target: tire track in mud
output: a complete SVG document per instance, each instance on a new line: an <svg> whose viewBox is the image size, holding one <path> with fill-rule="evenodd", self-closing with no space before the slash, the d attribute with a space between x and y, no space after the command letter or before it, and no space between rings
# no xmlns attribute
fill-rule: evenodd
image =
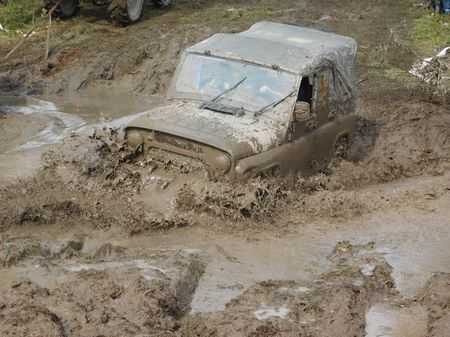
<svg viewBox="0 0 450 337"><path fill-rule="evenodd" d="M213 337L299 336L318 337L341 336L372 337L382 333L395 337L420 337L445 337L450 316L448 293L450 274L441 273L434 275L414 298L406 299L399 295L392 277L392 268L377 251L373 243L358 245L339 241L329 258L331 265L329 269L310 281L263 281L249 287L240 295L229 302L223 310L213 312L189 314L190 299L205 266L196 251L158 251L124 248L116 249L114 254L100 255L96 252L112 252L111 248L89 251L77 246L77 254L67 255L69 245L63 245L51 259L39 260L40 253L36 252L17 262L19 270L10 286L0 284L0 332L2 336L29 336L33 334L44 336L90 336L94 333L115 337L151 335L177 337L206 336ZM35 276L42 269L43 280ZM27 273L28 277L22 280L19 275ZM61 244L49 242L50 247ZM46 278L53 278L52 282L45 282ZM411 319L416 329L411 330ZM35 278L39 282L27 280ZM20 239L15 242L20 245Z"/></svg>

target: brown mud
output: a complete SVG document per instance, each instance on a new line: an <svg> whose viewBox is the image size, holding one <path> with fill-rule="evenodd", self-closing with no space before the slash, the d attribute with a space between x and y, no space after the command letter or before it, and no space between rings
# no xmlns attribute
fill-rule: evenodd
<svg viewBox="0 0 450 337"><path fill-rule="evenodd" d="M103 245L90 255L82 251L83 247L82 241L77 245L72 241L72 247L65 242L63 251L70 249L77 253L70 256L65 254L65 261L71 257L70 263L58 263L54 253L51 261L48 254L41 255L42 260L36 264L33 271L28 270L26 280L20 280L20 269L15 270L15 278L9 288L2 287L0 304L1 336L138 336L146 335L165 336L174 336L179 325L178 320L189 310L190 300L204 269L204 265L199 254L191 252L140 252L132 259L133 253L122 248L109 245ZM21 242L26 247L31 243ZM76 259L87 262L76 263ZM35 253L35 259L39 254Z"/></svg>
<svg viewBox="0 0 450 337"><path fill-rule="evenodd" d="M423 13L410 1L355 2L351 1L212 1L179 2L169 10L148 8L141 23L125 28L113 27L105 19L103 12L86 4L76 19L54 23L50 60L44 63L46 29L39 29L11 59L0 63L0 92L7 94L39 94L56 105L24 103L19 110L5 109L5 97L0 108L0 336L338 336L447 337L450 318L448 298L450 246L450 173L450 113L448 104L432 96L406 71L422 55L414 47L410 33L414 19ZM359 43L358 67L360 96L358 129L328 168L311 177L258 177L243 184L206 180L201 166L184 158L155 152L144 154L126 147L120 129L128 116L160 104L170 79L182 49L214 33L239 31L262 19L306 25L334 31L354 37ZM0 50L6 53L15 44L1 41Z"/></svg>

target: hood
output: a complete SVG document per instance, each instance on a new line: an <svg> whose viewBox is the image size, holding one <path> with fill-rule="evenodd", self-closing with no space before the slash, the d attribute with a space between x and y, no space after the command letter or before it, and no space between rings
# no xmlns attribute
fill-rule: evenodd
<svg viewBox="0 0 450 337"><path fill-rule="evenodd" d="M269 116L262 115L256 118L250 114L239 117L209 110L200 108L200 102L182 102L178 101L168 105L150 110L129 123L126 127L149 129L185 138L214 147L228 153L236 159L265 151L280 143L287 127L283 122L275 120Z"/></svg>

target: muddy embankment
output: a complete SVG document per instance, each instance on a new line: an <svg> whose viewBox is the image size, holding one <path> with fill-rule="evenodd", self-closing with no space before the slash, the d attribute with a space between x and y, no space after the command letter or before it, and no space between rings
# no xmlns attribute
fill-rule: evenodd
<svg viewBox="0 0 450 337"><path fill-rule="evenodd" d="M58 242L33 241L26 239L8 240L9 255L0 255L1 262L10 268L3 273L5 281L0 288L0 331L3 336L180 336L315 336L319 337L344 336L373 337L383 333L398 337L446 336L450 316L448 292L449 274L435 274L416 297L406 299L399 295L391 275L392 269L381 256L374 251L374 244L352 245L348 242L340 242L329 256L331 266L329 270L310 282L288 281L264 281L248 288L241 295L229 302L223 311L187 315L192 297L207 261L201 251L157 251L149 249L130 249L109 244L89 248L82 239Z"/></svg>

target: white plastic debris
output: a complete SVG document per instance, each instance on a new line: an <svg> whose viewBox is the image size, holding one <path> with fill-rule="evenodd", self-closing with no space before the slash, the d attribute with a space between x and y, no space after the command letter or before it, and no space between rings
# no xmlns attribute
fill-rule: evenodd
<svg viewBox="0 0 450 337"><path fill-rule="evenodd" d="M434 85L438 85L437 81L439 81L439 69L440 71L439 62L441 60L450 57L450 46L440 51L435 57L426 58L419 62L413 65L409 72L411 74L422 80L427 83Z"/></svg>

